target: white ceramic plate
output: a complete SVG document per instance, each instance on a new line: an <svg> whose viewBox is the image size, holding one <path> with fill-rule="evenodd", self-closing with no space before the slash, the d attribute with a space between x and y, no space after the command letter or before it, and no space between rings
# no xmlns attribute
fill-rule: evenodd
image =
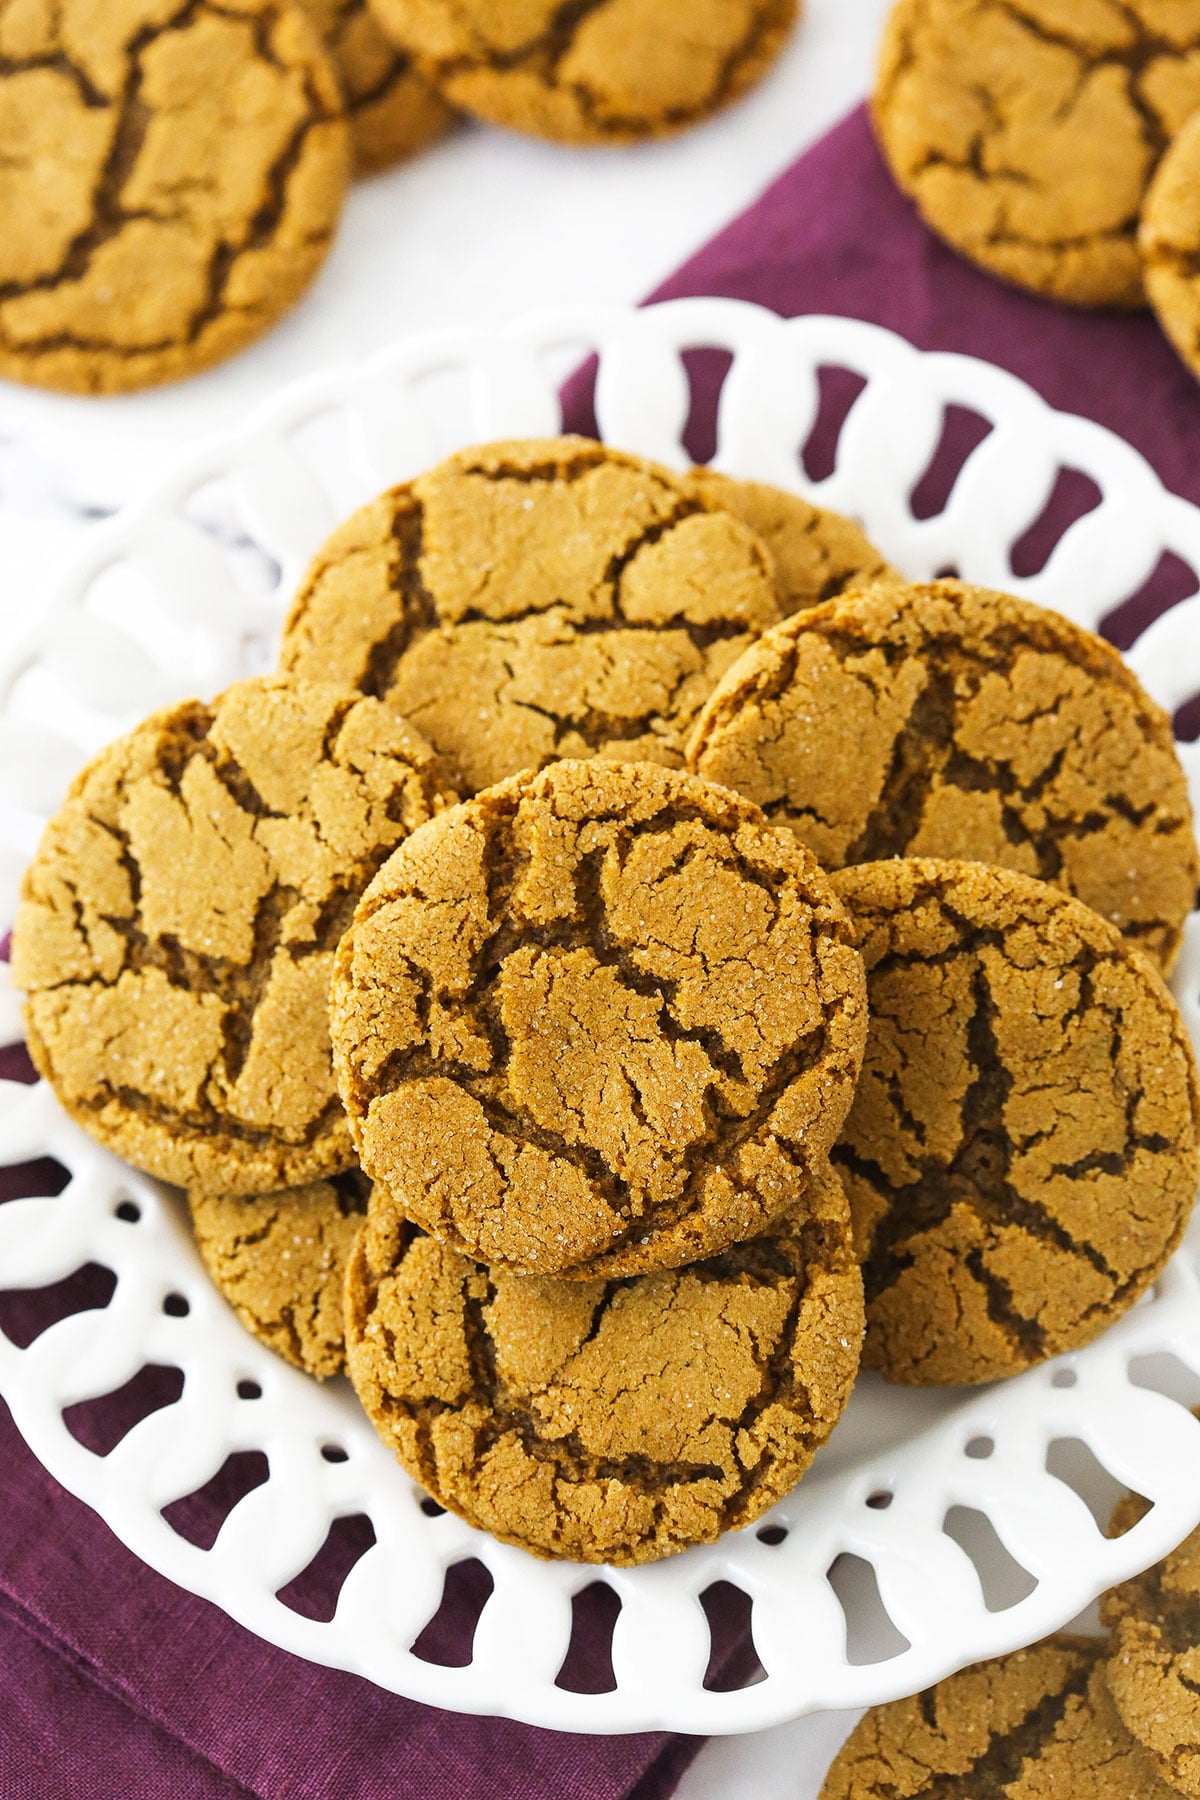
<svg viewBox="0 0 1200 1800"><path fill-rule="evenodd" d="M903 1392L864 1377L844 1420L802 1484L758 1526L656 1566L599 1574L620 1602L611 1644L612 1690L583 1696L559 1684L577 1596L599 1572L536 1560L422 1508L420 1493L380 1447L344 1382L320 1388L255 1344L205 1279L177 1198L98 1149L63 1116L46 1087L0 1086L0 1163L49 1154L70 1172L64 1192L0 1207L0 1286L36 1289L92 1261L116 1277L110 1304L57 1322L23 1350L0 1336L0 1388L34 1453L146 1562L276 1644L431 1704L586 1731L745 1732L819 1708L860 1706L915 1690L958 1666L1036 1639L1076 1614L1102 1589L1159 1557L1200 1520L1200 1427L1187 1409L1200 1398L1200 1236L1193 1232L1152 1294L1089 1349L984 1391ZM308 555L351 507L465 442L560 430L559 380L586 350L599 354L597 412L605 439L680 467L691 398L682 351L714 347L727 353L715 462L731 473L773 481L856 517L894 562L915 578L952 566L970 579L1023 592L1092 627L1140 586L1167 550L1200 571L1200 511L1168 493L1134 450L1089 422L1055 413L1012 376L966 357L923 354L875 326L828 317L784 321L744 305L700 299L650 309L540 317L503 331L425 339L291 386L237 431L194 452L141 501L94 531L73 571L0 667L0 920L44 819L87 754L156 705L270 666L282 613ZM183 1371L181 1398L144 1419L105 1457L83 1448L63 1421L65 1407L116 1390L150 1362ZM1138 640L1130 659L1156 698L1173 709L1200 687L1200 598L1173 606ZM277 1595L318 1553L335 1518L367 1513L377 1540L346 1577L332 1620L302 1618ZM447 1569L477 1557L493 1580L465 1667L427 1662L412 1647L440 1603ZM161 1512L247 1449L266 1453L270 1477L232 1509L210 1550L177 1536ZM732 1692L705 1687L711 1644L702 1595L721 1581L748 1597L760 1674ZM1014 576L1011 551L1041 514L1063 468L1088 475L1100 496L1034 575ZM915 517L911 498L940 443L949 406L969 409L990 426L933 517ZM860 384L824 478L806 476L800 455L817 417L823 369L849 370ZM1125 1484L1154 1502L1144 1521L1111 1543L1096 1520ZM1195 1033L1200 1020L1200 917L1193 916L1175 984ZM15 998L0 994L0 1026L18 1032ZM1200 753L1183 747L1194 791L1200 786Z"/></svg>

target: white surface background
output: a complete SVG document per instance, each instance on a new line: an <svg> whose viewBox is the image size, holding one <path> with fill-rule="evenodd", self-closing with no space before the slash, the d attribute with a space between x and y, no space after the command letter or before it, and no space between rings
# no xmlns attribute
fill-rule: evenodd
<svg viewBox="0 0 1200 1800"><path fill-rule="evenodd" d="M769 80L733 112L668 143L617 151L578 151L527 141L479 127L463 127L416 162L354 189L331 260L307 301L267 338L225 366L181 386L110 401L81 401L0 385L0 633L38 605L52 572L94 516L136 493L179 448L235 422L280 384L329 362L362 355L408 333L451 323L498 321L557 302L638 299L756 196L769 181L865 94L886 0L808 0L802 26ZM815 1800L828 1763L853 1720L848 1715L823 1715L749 1738L710 1741L677 1790L685 1800Z"/></svg>

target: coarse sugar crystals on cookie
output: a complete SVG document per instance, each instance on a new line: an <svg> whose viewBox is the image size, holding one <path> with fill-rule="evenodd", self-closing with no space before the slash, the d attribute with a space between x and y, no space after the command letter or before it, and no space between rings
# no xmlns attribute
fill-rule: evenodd
<svg viewBox="0 0 1200 1800"><path fill-rule="evenodd" d="M337 1075L364 1169L411 1218L467 1255L514 1272L592 1277L680 1265L760 1232L797 1204L835 1139L851 1102L866 1030L863 971L850 926L814 859L738 797L657 765L563 762L502 784L435 820L386 864L362 900L337 958L330 1008Z"/></svg>
<svg viewBox="0 0 1200 1800"><path fill-rule="evenodd" d="M885 30L872 111L879 142L893 173L931 227L953 247L993 273L1029 289L1075 305L1137 307L1144 301L1136 239L1138 218L1148 183L1171 139L1200 104L1200 6L1193 0L1020 0L896 0Z"/></svg>
<svg viewBox="0 0 1200 1800"><path fill-rule="evenodd" d="M827 1165L814 1174L803 1210L771 1231L688 1267L613 1282L514 1277L480 1265L413 1227L377 1189L350 1267L346 1311L349 1372L369 1418L401 1463L438 1501L478 1527L539 1555L618 1564L642 1564L752 1522L795 1484L846 1406L863 1336L861 1278L852 1252L845 1199Z"/></svg>
<svg viewBox="0 0 1200 1800"><path fill-rule="evenodd" d="M590 0L566 6L557 0L371 0L382 26L415 51L421 71L454 105L500 125L558 141L588 144L625 142L675 133L732 103L764 75L782 48L797 18L799 0L678 0L670 7L657 0Z"/></svg>
<svg viewBox="0 0 1200 1800"><path fill-rule="evenodd" d="M1169 970L1200 879L1188 786L1168 718L1106 641L1036 603L956 581L884 584L849 593L780 623L745 652L709 699L689 741L689 767L754 799L773 821L789 826L828 869L902 855L978 859L1040 877L1083 899Z"/></svg>
<svg viewBox="0 0 1200 1800"><path fill-rule="evenodd" d="M370 1186L356 1169L323 1180L263 1195L210 1195L195 1191L189 1197L193 1230L206 1269L245 1327L271 1350L321 1380L340 1372L344 1366L343 1292L350 1253L366 1209Z"/></svg>
<svg viewBox="0 0 1200 1800"><path fill-rule="evenodd" d="M717 682L760 631L780 618L771 554L747 527L663 468L584 438L569 437L488 445L463 451L359 510L318 550L284 629L281 666L295 673L337 679L396 704L444 757L460 793L471 794L512 774L570 756L682 764L684 742L697 712Z"/></svg>
<svg viewBox="0 0 1200 1800"><path fill-rule="evenodd" d="M798 494L766 483L735 478L707 467L697 466L682 478L687 488L733 514L758 536L773 556L778 601L784 616L815 605L853 586L886 579L902 579L855 521L815 505Z"/></svg>
<svg viewBox="0 0 1200 1800"><path fill-rule="evenodd" d="M139 388L188 376L243 347L278 319L311 283L331 243L348 179L349 141L337 75L302 7L287 0L195 0L185 7L137 0L61 0L55 6L0 1L0 377L87 394Z"/></svg>
<svg viewBox="0 0 1200 1800"><path fill-rule="evenodd" d="M1101 1621L1112 1633L1104 1667L1107 1683L1123 1722L1170 1787L1181 1795L1200 1796L1200 1743L1197 1731L1197 1684L1200 1680L1200 1531L1194 1531L1160 1562L1109 1591L1101 1600ZM1121 1536L1148 1512L1149 1502L1130 1494L1119 1503L1109 1527L1109 1536Z"/></svg>
<svg viewBox="0 0 1200 1800"><path fill-rule="evenodd" d="M865 1363L895 1381L919 1385L980 1382L1008 1375L1092 1340L1146 1290L1180 1240L1200 1183L1200 1094L1192 1049L1177 1007L1154 965L1089 908L1043 883L984 864L895 859L844 870L833 878L865 958L871 1019L861 1078L834 1160L847 1187L864 1274L868 1323Z"/></svg>
<svg viewBox="0 0 1200 1800"><path fill-rule="evenodd" d="M209 706L195 700L164 709L103 751L78 777L26 873L13 941L12 978L27 991L26 1018L32 1058L72 1117L105 1146L163 1180L219 1193L263 1193L349 1168L355 1157L331 1069L327 1008L332 955L358 898L390 850L450 799L430 747L385 705L327 686L272 677L236 683Z"/></svg>
<svg viewBox="0 0 1200 1800"><path fill-rule="evenodd" d="M922 1694L871 1709L855 1728L834 1763L821 1790L820 1800L1172 1800L1172 1793L1119 1719L1104 1680L1102 1641L1062 1635L956 1673Z"/></svg>

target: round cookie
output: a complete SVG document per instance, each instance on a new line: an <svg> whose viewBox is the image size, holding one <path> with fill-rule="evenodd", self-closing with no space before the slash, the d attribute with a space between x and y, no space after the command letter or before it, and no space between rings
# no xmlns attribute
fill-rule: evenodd
<svg viewBox="0 0 1200 1800"><path fill-rule="evenodd" d="M385 36L365 0L301 0L333 59L341 81L351 133L356 175L375 173L419 151L443 135L455 117L453 110L413 69L411 56Z"/></svg>
<svg viewBox="0 0 1200 1800"><path fill-rule="evenodd" d="M1197 1742L1197 1685L1200 1681L1200 1531L1194 1531L1160 1563L1109 1591L1101 1600L1101 1618L1112 1634L1105 1669L1108 1686L1123 1722L1176 1793L1200 1796L1200 1749ZM1129 1495L1116 1508L1109 1535L1122 1535L1146 1513L1147 1502Z"/></svg>
<svg viewBox="0 0 1200 1800"><path fill-rule="evenodd" d="M861 1078L834 1161L847 1187L863 1269L869 1326L864 1361L894 1381L917 1385L975 1383L1009 1375L1094 1338L1151 1284L1180 1239L1200 1183L1200 1094L1192 1052L1179 1011L1153 965L1089 908L1040 882L983 864L893 860L842 871L832 882L852 919L865 960L871 1020Z"/></svg>
<svg viewBox="0 0 1200 1800"><path fill-rule="evenodd" d="M773 821L788 825L828 869L895 856L961 857L986 861L1037 876L1081 897L1169 970L1200 878L1188 790L1168 716L1149 698L1116 652L1101 639L1032 602L951 581L873 587L782 622L748 650L706 704L689 744L689 767L754 799Z"/></svg>
<svg viewBox="0 0 1200 1800"><path fill-rule="evenodd" d="M443 757L460 793L473 793L519 771L568 756L680 763L690 725L715 684L759 633L780 618L771 556L756 537L722 508L701 498L665 469L589 440L571 437L491 445L462 452L411 483L389 491L351 517L317 554L286 625L280 662L293 673L333 679L387 698L415 723Z"/></svg>
<svg viewBox="0 0 1200 1800"><path fill-rule="evenodd" d="M796 494L765 483L738 480L705 467L694 467L685 478L687 488L737 516L767 547L775 562L777 596L785 616L835 596L850 587L881 579L902 579L854 522L842 515L817 507Z"/></svg>
<svg viewBox="0 0 1200 1800"><path fill-rule="evenodd" d="M444 804L434 753L390 708L332 687L273 678L237 683L210 705L188 701L161 711L103 751L77 778L26 874L12 944L12 978L29 993L25 1011L31 1055L71 1116L106 1147L163 1180L216 1193L264 1193L349 1168L355 1157L331 1069L327 1008L332 955L358 899L389 851Z"/></svg>
<svg viewBox="0 0 1200 1800"><path fill-rule="evenodd" d="M356 1169L324 1180L259 1196L190 1194L189 1201L197 1245L210 1276L248 1330L275 1352L320 1380L338 1373L345 1367L343 1292L349 1257L366 1209L370 1186Z"/></svg>
<svg viewBox="0 0 1200 1800"><path fill-rule="evenodd" d="M433 821L387 862L363 898L336 960L330 1012L337 1076L365 1172L411 1219L469 1256L514 1273L592 1278L681 1265L756 1234L797 1205L836 1137L850 1104L867 1032L862 967L848 923L815 861L743 800L657 766L564 762L505 783Z"/></svg>
<svg viewBox="0 0 1200 1800"><path fill-rule="evenodd" d="M862 1337L861 1279L852 1253L844 1197L827 1168L811 1183L805 1216L691 1267L616 1281L575 1282L507 1276L473 1262L404 1222L393 1205L373 1201L347 1280L347 1361L356 1390L376 1429L404 1466L440 1503L497 1537L539 1555L618 1564L645 1563L753 1521L795 1484L841 1414L853 1383Z"/></svg>
<svg viewBox="0 0 1200 1800"><path fill-rule="evenodd" d="M553 140L584 144L620 143L668 135L696 123L735 101L765 75L794 27L799 0L687 0L667 9L657 0L592 0L564 7L559 0L409 0L371 0L383 28L414 50L420 70L457 107L500 125Z"/></svg>
<svg viewBox="0 0 1200 1800"><path fill-rule="evenodd" d="M1102 1642L1059 1634L1029 1648L962 1670L921 1694L872 1709L860 1721L836 1759L821 1790L820 1800L1172 1800L1172 1794L1120 1722L1104 1682Z"/></svg>
<svg viewBox="0 0 1200 1800"><path fill-rule="evenodd" d="M183 9L157 0L66 0L52 7L0 1L0 377L81 393L125 391L185 377L235 352L275 322L308 287L325 256L340 212L348 173L348 135L336 73L300 7L282 0L198 0Z"/></svg>
<svg viewBox="0 0 1200 1800"><path fill-rule="evenodd" d="M898 0L886 24L873 107L877 136L895 177L930 226L956 249L997 276L1074 305L1136 307L1144 302L1136 242L1137 221L1147 184L1171 138L1200 104L1200 7L1195 0L1125 0L1121 5L1099 0L1024 0L1020 8L1002 0Z"/></svg>
<svg viewBox="0 0 1200 1800"><path fill-rule="evenodd" d="M1147 294L1162 327L1190 370L1200 376L1200 114L1185 125L1163 159L1145 201L1139 231L1138 244Z"/></svg>

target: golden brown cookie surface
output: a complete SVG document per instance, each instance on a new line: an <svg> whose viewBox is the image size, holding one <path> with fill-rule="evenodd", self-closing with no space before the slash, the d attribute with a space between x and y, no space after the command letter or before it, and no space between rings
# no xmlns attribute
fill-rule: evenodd
<svg viewBox="0 0 1200 1800"><path fill-rule="evenodd" d="M351 1250L366 1208L370 1185L353 1169L325 1180L264 1195L206 1195L195 1191L189 1198L194 1233L206 1268L247 1329L278 1354L320 1379L332 1376L344 1368L343 1288Z"/></svg>
<svg viewBox="0 0 1200 1800"><path fill-rule="evenodd" d="M1147 295L1167 335L1192 372L1200 375L1200 146L1200 118L1193 117L1181 131L1161 162L1144 204L1138 240Z"/></svg>
<svg viewBox="0 0 1200 1800"><path fill-rule="evenodd" d="M350 1167L355 1159L331 1069L326 1005L333 951L361 893L391 848L443 804L437 766L430 748L388 708L329 687L270 678L236 684L210 706L188 701L159 713L102 752L77 779L26 874L13 940L13 980L26 990L30 1053L68 1111L99 1141L164 1180L219 1193L263 1193Z"/></svg>
<svg viewBox="0 0 1200 1800"><path fill-rule="evenodd" d="M1187 786L1168 719L1109 645L1042 606L951 580L925 585L884 586L841 597L776 626L746 653L709 700L689 743L689 767L754 799L774 821L789 825L828 869L897 855L976 858L1040 877L1080 897L1170 969L1200 876Z"/></svg>
<svg viewBox="0 0 1200 1800"><path fill-rule="evenodd" d="M696 467L685 478L687 485L705 498L733 513L761 539L774 558L779 606L785 616L828 599L850 587L899 576L854 521L804 500L801 496L765 483L738 480L704 467Z"/></svg>
<svg viewBox="0 0 1200 1800"><path fill-rule="evenodd" d="M423 73L455 105L500 125L568 143L612 143L666 135L695 123L734 101L764 75L786 41L798 13L798 0L684 0L672 9L655 0L589 0L565 7L557 0L371 0L382 26L414 50Z"/></svg>
<svg viewBox="0 0 1200 1800"><path fill-rule="evenodd" d="M195 0L185 7L162 0L65 0L56 7L2 0L0 18L0 376L77 392L108 392L152 385L193 373L242 347L276 320L306 289L324 258L340 211L347 176L348 140L336 75L306 16L285 0Z"/></svg>
<svg viewBox="0 0 1200 1800"><path fill-rule="evenodd" d="M301 0L331 55L341 81L352 138L356 173L362 175L379 171L419 151L442 135L456 116L450 106L413 70L411 57L384 34L365 0Z"/></svg>
<svg viewBox="0 0 1200 1800"><path fill-rule="evenodd" d="M1061 1636L955 1674L921 1695L872 1709L854 1730L834 1764L821 1791L821 1800L1171 1800L1171 1793L1119 1720L1104 1682L1101 1641Z"/></svg>
<svg viewBox="0 0 1200 1800"><path fill-rule="evenodd" d="M385 696L413 721L445 759L459 792L470 793L563 756L682 763L683 743L700 705L743 649L780 616L770 556L757 538L727 512L695 495L665 469L585 439L564 438L493 445L461 452L417 480L383 495L348 520L317 555L291 612L281 653L283 668Z"/></svg>
<svg viewBox="0 0 1200 1800"><path fill-rule="evenodd" d="M866 1030L862 969L848 924L815 862L738 798L657 766L568 762L510 781L441 816L389 861L365 896L338 955L330 1007L338 1079L365 1170L414 1220L471 1257L521 1273L589 1277L675 1266L757 1233L802 1201L805 1185L832 1145L850 1103Z"/></svg>
<svg viewBox="0 0 1200 1800"><path fill-rule="evenodd" d="M1101 1618L1112 1634L1105 1666L1106 1681L1122 1720L1174 1792L1200 1796L1200 1735L1197 1731L1197 1686L1200 1682L1200 1531L1195 1531L1158 1564L1111 1590L1101 1600ZM1120 1535L1145 1514L1146 1502L1128 1496L1116 1509L1109 1535Z"/></svg>
<svg viewBox="0 0 1200 1800"><path fill-rule="evenodd" d="M1075 305L1139 306L1144 298L1136 241L1138 215L1148 182L1170 140L1200 103L1200 4L1195 0L1128 0L1123 5L1094 0L898 0L886 27L873 107L877 135L893 172L932 228L958 250L1005 279Z"/></svg>
<svg viewBox="0 0 1200 1800"><path fill-rule="evenodd" d="M851 1249L844 1197L827 1169L813 1183L805 1217L688 1268L605 1283L517 1278L490 1271L402 1222L393 1206L374 1203L355 1252L347 1288L348 1366L364 1408L398 1459L438 1500L477 1526L540 1555L628 1565L661 1557L754 1520L798 1480L841 1413L853 1382L862 1334L861 1280Z"/></svg>
<svg viewBox="0 0 1200 1800"><path fill-rule="evenodd" d="M983 1381L1004 1376L1091 1340L1146 1289L1175 1247L1191 1212L1200 1178L1200 1096L1190 1044L1177 1008L1153 965L1086 906L1030 878L980 864L893 860L842 871L832 881L854 923L866 965L871 1018L862 1076L834 1161L847 1187L863 1269L869 1322L865 1361L895 1381L922 1385Z"/></svg>

